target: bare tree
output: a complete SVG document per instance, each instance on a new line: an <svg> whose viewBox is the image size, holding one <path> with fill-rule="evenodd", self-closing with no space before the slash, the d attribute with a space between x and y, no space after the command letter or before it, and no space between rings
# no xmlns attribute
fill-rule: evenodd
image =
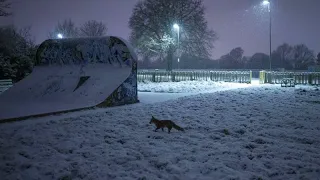
<svg viewBox="0 0 320 180"><path fill-rule="evenodd" d="M19 28L21 29L17 30L18 34L26 41L26 45L29 47L34 48L35 46L35 39L33 35L32 37L31 30L31 26L26 26L28 27Z"/></svg>
<svg viewBox="0 0 320 180"><path fill-rule="evenodd" d="M267 54L261 53L255 53L250 59L247 63L247 68L254 69L268 69L269 67L269 56Z"/></svg>
<svg viewBox="0 0 320 180"><path fill-rule="evenodd" d="M219 58L219 62L220 68L225 69L236 69L240 68L244 66L244 65L243 61L242 63L244 50L240 47L239 47L232 49L229 54L224 55Z"/></svg>
<svg viewBox="0 0 320 180"><path fill-rule="evenodd" d="M288 61L292 59L293 57L293 47L289 45L286 43L285 43L281 45L276 49L277 54L278 52L279 54L282 62L283 61Z"/></svg>
<svg viewBox="0 0 320 180"><path fill-rule="evenodd" d="M74 22L70 19L67 19L62 22L62 23L60 22L56 25L53 31L49 33L49 38L57 38L57 35L60 34L65 38L71 38L78 37L79 35L79 31Z"/></svg>
<svg viewBox="0 0 320 180"><path fill-rule="evenodd" d="M30 34L30 27L19 29L13 26L6 26L4 27L0 27L0 78L11 78L15 81L21 80L23 78L32 71L33 63L33 59L35 52L36 48ZM2 76L1 73L5 73Z"/></svg>
<svg viewBox="0 0 320 180"><path fill-rule="evenodd" d="M320 51L317 55L317 64L320 65Z"/></svg>
<svg viewBox="0 0 320 180"><path fill-rule="evenodd" d="M8 0L0 0L0 17L3 16L8 16L12 14L11 12L7 12L9 11L7 10L11 8L11 3L8 2Z"/></svg>
<svg viewBox="0 0 320 180"><path fill-rule="evenodd" d="M237 47L237 48L232 49L229 55L230 55L231 58L236 62L240 63L242 59L244 51L241 47Z"/></svg>
<svg viewBox="0 0 320 180"><path fill-rule="evenodd" d="M311 65L315 63L315 61L314 52L307 47L307 46L303 44L300 44L293 47L293 59L291 62L294 69L306 69L308 65Z"/></svg>
<svg viewBox="0 0 320 180"><path fill-rule="evenodd" d="M161 59L166 56L168 64L167 70L172 70L172 59L179 46L181 55L183 53L199 57L206 58L211 56L211 50L213 47L213 43L216 39L216 33L208 28L207 22L205 18L205 9L202 0L144 0L137 3L133 9L133 13L129 21L129 26L132 31L130 37L131 43L136 47L139 54L146 54L156 59ZM176 22L179 27L179 43L178 40L178 31L172 27Z"/></svg>
<svg viewBox="0 0 320 180"><path fill-rule="evenodd" d="M5 56L11 56L16 55L20 56L25 55L27 56L32 53L31 50L34 50L35 46L35 42L34 38L31 34L31 26L19 29L12 25L8 26L0 27L0 52Z"/></svg>
<svg viewBox="0 0 320 180"><path fill-rule="evenodd" d="M285 43L281 45L277 47L277 48L272 54L272 64L274 67L289 68L289 66L287 66L292 60L293 62L293 56L294 54L293 47L286 43Z"/></svg>
<svg viewBox="0 0 320 180"><path fill-rule="evenodd" d="M99 22L95 20L91 20L86 22L80 27L80 36L86 37L103 36L107 34L107 28L105 24L101 22Z"/></svg>
<svg viewBox="0 0 320 180"><path fill-rule="evenodd" d="M0 52L3 53L4 56L19 55L25 55L28 49L28 44L26 40L21 34L22 30L20 29L18 29L12 25L8 26L0 27Z"/></svg>

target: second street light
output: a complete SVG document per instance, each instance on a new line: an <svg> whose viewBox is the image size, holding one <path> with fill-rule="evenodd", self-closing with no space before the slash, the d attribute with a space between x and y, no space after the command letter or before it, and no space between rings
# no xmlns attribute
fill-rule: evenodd
<svg viewBox="0 0 320 180"><path fill-rule="evenodd" d="M60 33L58 33L57 36L57 38L62 39L63 37L64 36Z"/></svg>
<svg viewBox="0 0 320 180"><path fill-rule="evenodd" d="M178 39L178 52L180 51L180 28L178 24L174 24L173 27L176 31L177 29ZM178 61L177 59L178 63L178 68L179 70L179 66L180 58L179 60L180 56L179 58L179 53L178 54Z"/></svg>
<svg viewBox="0 0 320 180"><path fill-rule="evenodd" d="M271 7L271 1L269 0L264 0L262 3L263 5L268 7L269 17L269 62L270 60L269 64L270 72L272 68L271 64L272 60L272 34L271 36L272 28L272 22Z"/></svg>

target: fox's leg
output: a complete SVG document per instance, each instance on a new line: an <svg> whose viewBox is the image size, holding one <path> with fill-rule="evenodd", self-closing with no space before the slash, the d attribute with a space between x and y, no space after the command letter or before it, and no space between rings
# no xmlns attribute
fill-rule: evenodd
<svg viewBox="0 0 320 180"><path fill-rule="evenodd" d="M164 128L160 128L162 129L163 132L164 130Z"/></svg>
<svg viewBox="0 0 320 180"><path fill-rule="evenodd" d="M170 132L172 128L173 127L168 127L168 133L170 133Z"/></svg>
<svg viewBox="0 0 320 180"><path fill-rule="evenodd" d="M154 131L156 132L158 129L161 129L157 127Z"/></svg>

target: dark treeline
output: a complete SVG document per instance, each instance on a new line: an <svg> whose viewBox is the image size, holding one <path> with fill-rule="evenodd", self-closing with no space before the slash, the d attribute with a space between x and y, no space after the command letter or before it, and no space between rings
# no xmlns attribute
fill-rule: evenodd
<svg viewBox="0 0 320 180"><path fill-rule="evenodd" d="M18 81L25 77L29 73L31 72L33 67L35 54L37 47L33 42L30 35L30 28L18 29L12 26L8 26L6 27L1 27L0 30L0 79L6 79L8 78L14 81Z"/></svg>
<svg viewBox="0 0 320 180"><path fill-rule="evenodd" d="M262 53L256 53L250 57L248 56L244 56L244 50L240 47L238 47L233 49L228 53L215 60L201 58L189 56L183 53L178 66L177 58L173 59L173 64L174 68L189 69L264 69L268 70L270 68L270 64L269 55ZM286 43L284 43L276 48L272 53L271 68L274 69L283 68L287 70L307 70L309 66L320 65L320 52L317 55L304 44L300 44L292 46ZM146 57L143 58L140 58L139 64L139 68L144 69L142 68L153 69L155 68L160 69L166 69L166 61L151 61Z"/></svg>
<svg viewBox="0 0 320 180"><path fill-rule="evenodd" d="M16 82L24 78L27 74L31 73L34 65L36 50L39 45L36 45L34 39L30 32L32 27L20 28L20 29L12 25L0 27L0 79L11 79ZM76 26L74 22L70 19L67 19L61 22L58 22L51 32L48 33L48 38L56 38L58 33L62 34L64 38L83 37L102 36L106 35L107 31L106 25L101 22L93 20L87 21L79 27ZM6 15L7 16L11 15L8 12Z"/></svg>

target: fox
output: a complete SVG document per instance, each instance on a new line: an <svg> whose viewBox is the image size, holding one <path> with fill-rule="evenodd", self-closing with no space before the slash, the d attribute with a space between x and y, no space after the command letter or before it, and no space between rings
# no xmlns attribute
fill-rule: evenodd
<svg viewBox="0 0 320 180"><path fill-rule="evenodd" d="M180 131L183 131L184 133L184 129L174 123L173 121L169 120L160 120L156 119L153 115L149 123L150 124L154 123L156 125L156 129L154 130L155 132L159 129L161 128L163 132L164 131L164 127L167 127L168 129L168 133L170 134L171 129L174 128Z"/></svg>

